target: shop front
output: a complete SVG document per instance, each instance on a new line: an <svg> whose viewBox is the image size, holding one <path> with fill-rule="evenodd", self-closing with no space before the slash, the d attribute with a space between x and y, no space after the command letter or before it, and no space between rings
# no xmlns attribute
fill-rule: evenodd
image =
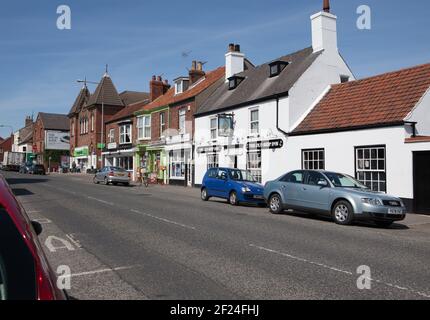
<svg viewBox="0 0 430 320"><path fill-rule="evenodd" d="M91 158L89 152L89 148L88 146L84 146L82 147L78 147L74 149L73 156L70 160L70 165L72 170L73 169L80 170L81 173L85 173L87 169L90 169L92 164Z"/></svg>
<svg viewBox="0 0 430 320"><path fill-rule="evenodd" d="M131 144L123 145L119 145L116 143L109 143L107 146L107 151L102 153L104 160L104 166L111 166L118 167L122 168L126 170L132 175L132 179L135 180L136 179L135 160L134 162L136 150Z"/></svg>
<svg viewBox="0 0 430 320"><path fill-rule="evenodd" d="M194 178L194 169L192 153L193 154L192 148L191 139L190 135L186 134L184 135L174 136L169 138L167 141L166 149L168 156L168 180L170 185L192 186Z"/></svg>
<svg viewBox="0 0 430 320"><path fill-rule="evenodd" d="M146 166L146 171L151 183L155 183L164 184L168 183L167 178L167 156L164 147L147 147L143 159Z"/></svg>

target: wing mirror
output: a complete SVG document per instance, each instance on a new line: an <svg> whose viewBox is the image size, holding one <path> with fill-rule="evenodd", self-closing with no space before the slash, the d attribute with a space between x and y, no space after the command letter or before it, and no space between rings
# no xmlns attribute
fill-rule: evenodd
<svg viewBox="0 0 430 320"><path fill-rule="evenodd" d="M42 232L43 230L42 226L39 222L35 221L31 221L31 223L36 234L37 235L39 236Z"/></svg>
<svg viewBox="0 0 430 320"><path fill-rule="evenodd" d="M328 182L325 180L319 180L318 182L318 186L323 187L328 187Z"/></svg>

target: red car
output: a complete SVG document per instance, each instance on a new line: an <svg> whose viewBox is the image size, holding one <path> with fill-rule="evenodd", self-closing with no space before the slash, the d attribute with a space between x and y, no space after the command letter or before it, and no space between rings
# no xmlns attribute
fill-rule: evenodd
<svg viewBox="0 0 430 320"><path fill-rule="evenodd" d="M39 242L38 237L42 230L40 223L30 221L25 211L15 197L4 178L0 173L0 300L66 300L67 296L65 291L58 289L57 285L57 277L51 268Z"/></svg>

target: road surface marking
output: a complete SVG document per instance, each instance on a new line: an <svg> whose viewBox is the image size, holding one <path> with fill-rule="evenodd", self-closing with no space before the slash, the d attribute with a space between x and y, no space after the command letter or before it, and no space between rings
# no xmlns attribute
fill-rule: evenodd
<svg viewBox="0 0 430 320"><path fill-rule="evenodd" d="M100 199L89 196L87 196L88 199L98 201L98 202L112 206L114 206L114 203L110 202Z"/></svg>
<svg viewBox="0 0 430 320"><path fill-rule="evenodd" d="M55 252L59 249L67 249L70 251L74 251L75 249L73 245L68 241L62 238L55 236L48 236L45 242L46 247L48 248L50 252ZM54 246L53 241L54 241L58 242L62 244L62 246Z"/></svg>
<svg viewBox="0 0 430 320"><path fill-rule="evenodd" d="M330 266L320 263L315 262L307 259L298 257L293 255L282 252L276 250L270 249L252 244L249 245L249 246L257 249L275 254L279 255L298 261L322 267L323 268L342 273L349 275L354 276L355 274L349 271L344 270ZM407 291L412 293L426 298L430 298L430 294L421 292L417 290L385 282L381 280L370 278L369 280L373 281L380 284L403 291Z"/></svg>
<svg viewBox="0 0 430 320"><path fill-rule="evenodd" d="M41 212L39 211L34 210L30 211L26 211L28 214L39 213Z"/></svg>
<svg viewBox="0 0 430 320"><path fill-rule="evenodd" d="M48 224L52 223L52 221L46 218L36 218L34 219L31 220L39 223L42 224Z"/></svg>
<svg viewBox="0 0 430 320"><path fill-rule="evenodd" d="M64 277L74 277L90 275L101 273L112 272L118 271L131 269L135 267L133 266L124 266L126 267L109 268L96 270L92 271L78 273L67 275L62 276Z"/></svg>
<svg viewBox="0 0 430 320"><path fill-rule="evenodd" d="M78 248L82 248L82 246L78 240L76 240L74 235L72 234L67 234L66 237Z"/></svg>
<svg viewBox="0 0 430 320"><path fill-rule="evenodd" d="M194 230L197 228L183 224L170 220L163 218L158 217L150 214L146 213L133 209L129 210L134 213L135 213L149 217L150 217L157 220L172 224L186 228Z"/></svg>

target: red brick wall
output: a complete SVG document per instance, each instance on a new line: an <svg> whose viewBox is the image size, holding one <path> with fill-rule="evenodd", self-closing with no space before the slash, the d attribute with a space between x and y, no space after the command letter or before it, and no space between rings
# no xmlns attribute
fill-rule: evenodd
<svg viewBox="0 0 430 320"><path fill-rule="evenodd" d="M0 145L0 162L2 162L4 158L4 152L9 151L13 150L12 149L13 138L9 139L7 139L1 142Z"/></svg>
<svg viewBox="0 0 430 320"><path fill-rule="evenodd" d="M33 135L33 152L38 154L44 152L44 148L45 134L43 124L39 117L34 124Z"/></svg>

